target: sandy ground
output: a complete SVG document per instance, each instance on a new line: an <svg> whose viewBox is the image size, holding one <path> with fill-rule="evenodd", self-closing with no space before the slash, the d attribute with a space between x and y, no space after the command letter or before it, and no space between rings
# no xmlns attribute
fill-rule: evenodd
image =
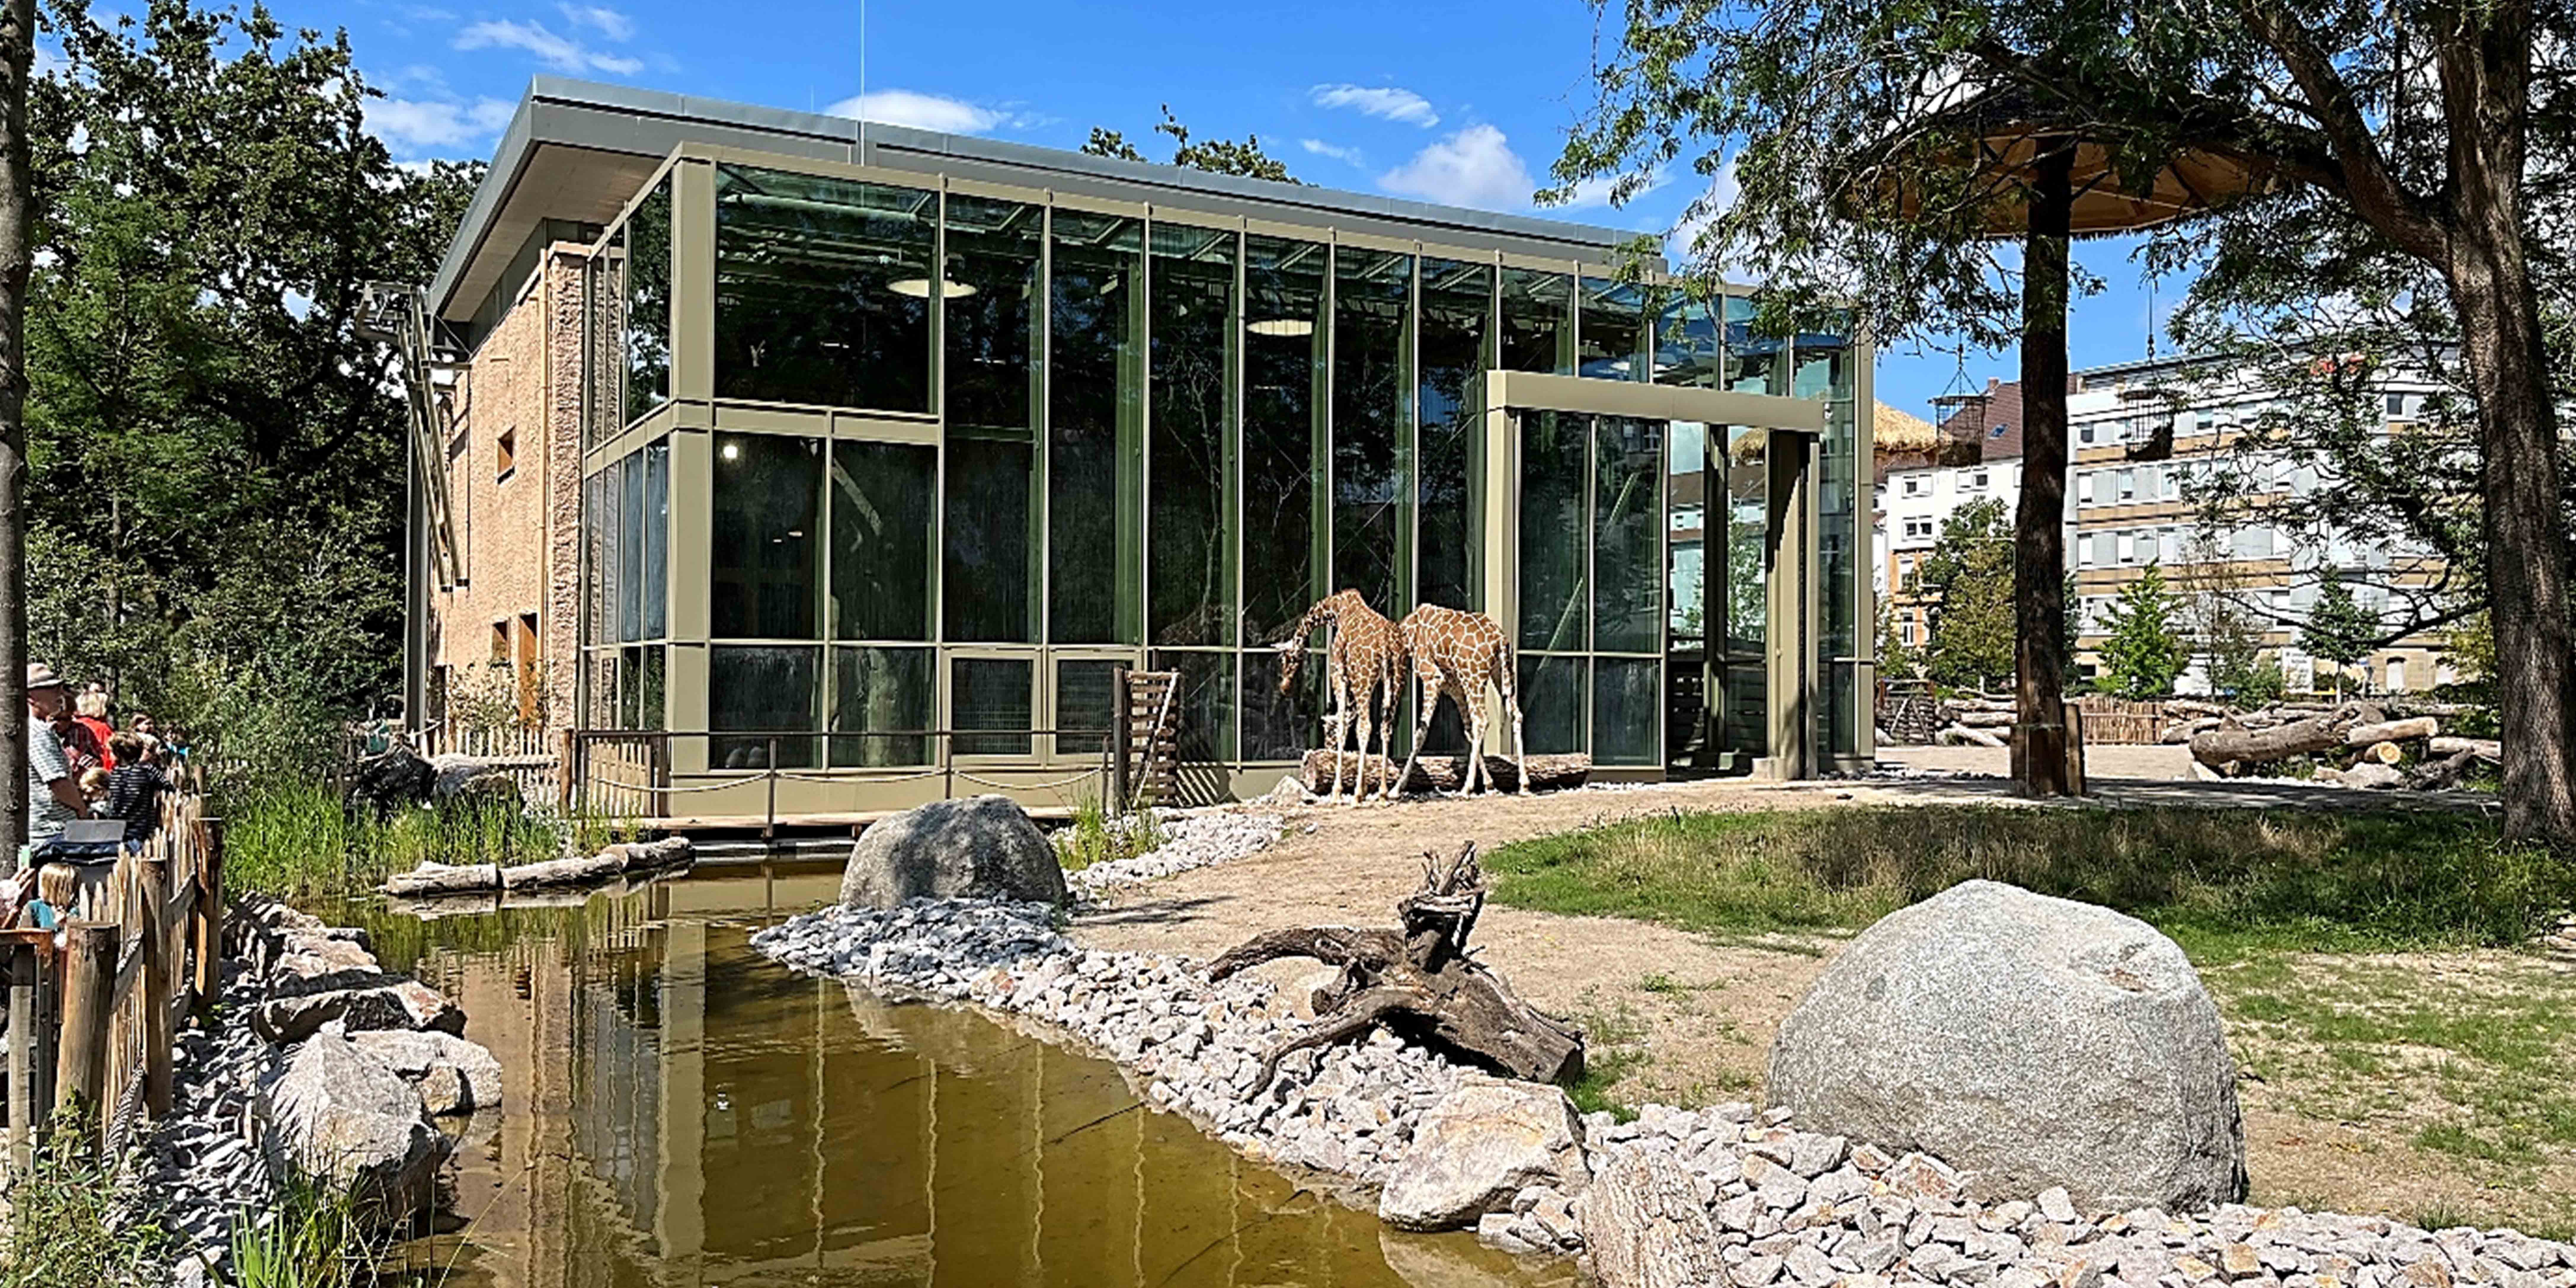
<svg viewBox="0 0 2576 1288"><path fill-rule="evenodd" d="M1190 872L1126 891L1110 907L1078 918L1073 934L1087 946L1212 956L1260 931L1286 925L1388 923L1396 900L1416 887L1423 850L1449 851L1467 837L1486 845L1663 811L1812 808L2008 799L2001 752L1946 747L1892 752L1883 759L1922 771L1997 775L1994 779L1933 778L1758 786L1738 780L1471 800L1416 800L1398 806L1296 810L1287 836L1273 850L1234 864ZM1836 939L1735 943L1628 920L1566 916L1489 905L1475 935L1484 959L1537 1004L1585 1023L1596 1046L1632 1055L1610 1094L1619 1101L1697 1104L1759 1096L1776 1027L1840 946ZM2246 1080L2241 1086L2257 1200L2414 1217L2449 1210L2486 1224L2567 1225L2566 1202L2543 1196L2535 1207L2483 1183L2453 1160L2361 1123L2303 1116L2291 1102L2314 1103L2310 1088ZM2090 774L2101 796L2147 804L2171 801L2350 808L2351 796L2333 789L2265 790L2192 782L2184 753L2174 748L2097 749ZM2576 1167L2560 1158L2535 1180L2568 1192ZM1281 982L1313 968L1284 962L1264 969Z"/></svg>

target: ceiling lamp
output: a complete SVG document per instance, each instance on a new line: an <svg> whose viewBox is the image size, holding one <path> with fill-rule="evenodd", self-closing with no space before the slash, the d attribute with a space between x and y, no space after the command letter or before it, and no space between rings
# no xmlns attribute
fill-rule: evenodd
<svg viewBox="0 0 2576 1288"><path fill-rule="evenodd" d="M1283 317L1257 320L1247 323L1247 330L1254 335L1279 338L1299 338L1311 336L1315 328L1313 321L1305 318Z"/></svg>
<svg viewBox="0 0 2576 1288"><path fill-rule="evenodd" d="M930 292L930 281L925 277L910 277L891 281L887 288L894 293L915 299L927 299ZM977 294L977 288L970 284L944 279L940 282L940 293L948 298L964 298Z"/></svg>

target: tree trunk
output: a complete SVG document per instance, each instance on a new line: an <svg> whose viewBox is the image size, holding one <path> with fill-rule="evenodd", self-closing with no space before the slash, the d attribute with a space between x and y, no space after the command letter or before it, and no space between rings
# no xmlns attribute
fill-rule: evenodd
<svg viewBox="0 0 2576 1288"><path fill-rule="evenodd" d="M2016 703L2020 735L2014 742L2014 773L2026 792L2039 797L2071 793L2063 702L2067 643L2064 637L2064 490L2067 465L2067 302L2073 149L2070 145L2037 158L2038 183L2030 196L2024 264L2023 331L2020 356L2023 395L2021 483L2016 526L2015 599Z"/></svg>
<svg viewBox="0 0 2576 1288"><path fill-rule="evenodd" d="M2188 747L2197 762L2215 767L2231 763L2246 764L2266 762L2343 748L2347 733L2363 715L2358 707L2343 707L2329 714L2258 730L2218 728L2192 737Z"/></svg>
<svg viewBox="0 0 2576 1288"><path fill-rule="evenodd" d="M33 223L27 105L35 29L34 0L0 0L0 237L0 868L15 870L17 848L25 843L28 814L27 788L25 498L27 482L24 351L24 311L31 268Z"/></svg>

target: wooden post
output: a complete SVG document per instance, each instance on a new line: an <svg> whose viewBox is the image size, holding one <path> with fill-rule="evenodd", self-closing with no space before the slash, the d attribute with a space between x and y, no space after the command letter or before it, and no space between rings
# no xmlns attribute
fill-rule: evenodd
<svg viewBox="0 0 2576 1288"><path fill-rule="evenodd" d="M145 857L140 870L141 912L138 929L142 944L140 968L143 988L142 1034L145 1076L145 1099L147 1114L156 1121L166 1116L172 1107L173 1071L172 963L168 961L170 942L166 917L171 891L170 861L165 857Z"/></svg>
<svg viewBox="0 0 2576 1288"><path fill-rule="evenodd" d="M41 1027L37 1022L38 948L22 940L11 944L6 955L11 1022L7 1036L7 1055L9 1134L9 1161L12 1172L23 1177L32 1166L39 1104L34 1094L36 1035Z"/></svg>
<svg viewBox="0 0 2576 1288"><path fill-rule="evenodd" d="M575 732L567 727L561 734L561 749L558 756L558 804L559 814L567 818L571 817L574 795L574 758Z"/></svg>
<svg viewBox="0 0 2576 1288"><path fill-rule="evenodd" d="M93 1134L103 1130L107 1060L107 1038L114 1007L114 986L121 931L113 922L75 921L67 923L65 949L61 959L64 988L54 1104L57 1113L75 1114Z"/></svg>
<svg viewBox="0 0 2576 1288"><path fill-rule="evenodd" d="M2080 705L2068 704L2064 711L2067 727L2065 775L2069 794L2080 797L2087 794L2085 771L2085 711Z"/></svg>
<svg viewBox="0 0 2576 1288"><path fill-rule="evenodd" d="M202 845L199 871L197 908L193 918L194 979L192 989L192 1010L201 1021L209 1017L222 986L220 965L223 951L224 883L223 818L210 816L201 819Z"/></svg>
<svg viewBox="0 0 2576 1288"><path fill-rule="evenodd" d="M1104 803L1104 814L1114 818L1124 814L1130 796L1129 767L1132 745L1133 712L1132 708L1133 672L1124 666L1113 671L1114 710L1111 734L1111 757L1108 798Z"/></svg>

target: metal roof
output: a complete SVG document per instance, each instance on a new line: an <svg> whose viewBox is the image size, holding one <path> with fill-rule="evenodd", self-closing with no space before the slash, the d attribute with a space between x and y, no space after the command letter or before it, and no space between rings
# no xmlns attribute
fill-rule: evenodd
<svg viewBox="0 0 2576 1288"><path fill-rule="evenodd" d="M430 287L433 312L452 319L469 315L542 219L607 223L673 148L691 142L1054 190L1459 246L1609 263L1638 235L1631 231L1200 171L817 114L543 75L532 79Z"/></svg>

